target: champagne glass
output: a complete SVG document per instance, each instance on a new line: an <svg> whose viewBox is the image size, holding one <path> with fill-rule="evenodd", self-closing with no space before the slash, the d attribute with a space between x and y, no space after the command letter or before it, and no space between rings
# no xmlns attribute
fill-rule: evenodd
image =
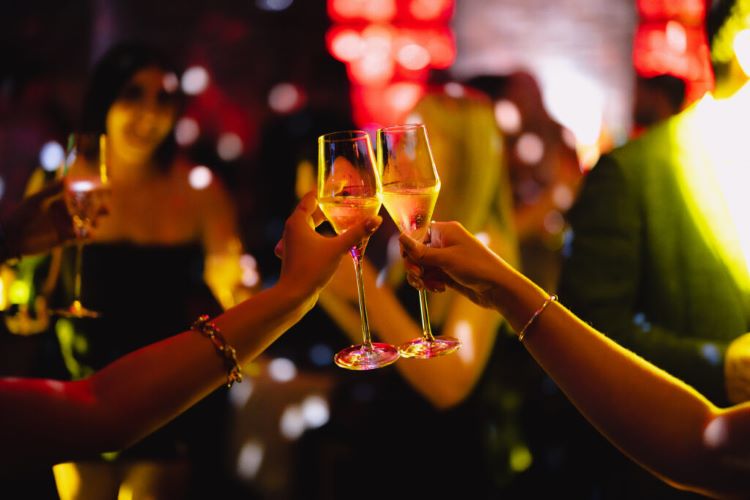
<svg viewBox="0 0 750 500"><path fill-rule="evenodd" d="M434 208L440 189L440 182L429 145L426 127L422 123L381 128L377 132L378 163L383 185L383 202L388 212L400 231L422 242L429 243L429 226ZM455 352L461 345L460 341L454 338L445 336L435 337L432 332L428 312L426 290L419 290L419 299L423 334L421 338L414 339L399 346L400 356L416 358L430 358Z"/></svg>
<svg viewBox="0 0 750 500"><path fill-rule="evenodd" d="M382 203L381 183L374 161L374 157L368 132L356 130L329 133L318 137L318 203L323 213L339 235L357 223L378 213ZM365 302L365 296L362 277L362 260L367 242L366 238L350 250L355 269L363 342L340 351L333 357L339 367L355 370L368 370L383 367L396 361L399 357L398 348L389 344L372 342Z"/></svg>
<svg viewBox="0 0 750 500"><path fill-rule="evenodd" d="M101 213L104 208L109 184L107 153L107 140L105 134L91 133L74 133L69 136L67 148L62 169L65 185L65 199L67 208L73 222L76 250L74 268L74 286L72 303L65 308L54 310L56 314L65 317L84 318L94 318L99 316L98 312L86 308L81 301L81 274L83 245L89 236L95 220Z"/></svg>

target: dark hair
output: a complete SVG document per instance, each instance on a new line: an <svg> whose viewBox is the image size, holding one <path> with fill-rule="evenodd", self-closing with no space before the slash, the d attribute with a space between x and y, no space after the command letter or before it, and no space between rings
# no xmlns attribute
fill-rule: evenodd
<svg viewBox="0 0 750 500"><path fill-rule="evenodd" d="M125 42L112 47L99 59L94 68L84 97L80 122L80 129L84 131L104 133L106 129L106 117L110 108L125 86L136 73L142 69L149 67L157 67L166 72L175 72L174 68L164 55L156 49L147 45L136 42ZM155 156L160 169L167 170L171 165L177 150L177 146L173 134L169 134L157 150ZM177 102L179 107L183 100L178 90Z"/></svg>
<svg viewBox="0 0 750 500"><path fill-rule="evenodd" d="M732 49L728 48L732 43L727 41L735 36L738 26L738 17L742 15L741 8L744 0L706 0L707 8L704 23L707 41L711 58L711 63L715 80L721 80L728 74L729 70Z"/></svg>
<svg viewBox="0 0 750 500"><path fill-rule="evenodd" d="M704 22L707 41L710 50L716 35L723 26L730 16L732 8L733 8L737 0L706 0L707 9Z"/></svg>
<svg viewBox="0 0 750 500"><path fill-rule="evenodd" d="M639 77L639 81L647 88L651 89L663 95L668 101L674 112L678 112L682 106L686 93L686 83L684 79L671 74L662 74L652 77Z"/></svg>

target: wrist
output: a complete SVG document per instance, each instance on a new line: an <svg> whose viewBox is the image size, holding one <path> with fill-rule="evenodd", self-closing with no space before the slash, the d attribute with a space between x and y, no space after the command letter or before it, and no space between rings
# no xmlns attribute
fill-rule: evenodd
<svg viewBox="0 0 750 500"><path fill-rule="evenodd" d="M297 283L292 280L288 279L282 277L272 289L272 293L284 304L293 309L301 309L305 312L309 311L317 301L320 290L312 290Z"/></svg>

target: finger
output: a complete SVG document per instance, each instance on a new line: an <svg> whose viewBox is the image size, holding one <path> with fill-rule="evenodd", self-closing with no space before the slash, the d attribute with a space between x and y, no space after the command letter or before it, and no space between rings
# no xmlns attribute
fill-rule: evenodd
<svg viewBox="0 0 750 500"><path fill-rule="evenodd" d="M423 272L423 268L419 265L410 260L404 260L404 265L407 272L414 275L414 276L421 277Z"/></svg>
<svg viewBox="0 0 750 500"><path fill-rule="evenodd" d="M413 287L419 290L424 289L425 287L424 283L417 277L411 274L407 274L407 283Z"/></svg>
<svg viewBox="0 0 750 500"><path fill-rule="evenodd" d="M382 222L382 217L376 215L368 219L357 224L339 236L336 237L344 249L348 249L355 246L363 240L371 235L375 232Z"/></svg>
<svg viewBox="0 0 750 500"><path fill-rule="evenodd" d="M306 216L312 219L314 214L317 209L317 200L314 191L310 191L304 195L298 204L295 213L300 212Z"/></svg>
<svg viewBox="0 0 750 500"><path fill-rule="evenodd" d="M401 244L402 250L406 255L406 257L416 263L421 263L421 262L426 250L426 246L410 237L406 233L402 233L399 237L399 243Z"/></svg>

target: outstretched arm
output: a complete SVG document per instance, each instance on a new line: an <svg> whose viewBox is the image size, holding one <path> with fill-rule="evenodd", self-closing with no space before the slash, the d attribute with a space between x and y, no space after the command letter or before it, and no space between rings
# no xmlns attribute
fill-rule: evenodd
<svg viewBox="0 0 750 500"><path fill-rule="evenodd" d="M144 437L226 382L227 373L222 358L217 355L210 340L195 332L189 331L150 345L121 358L89 378L74 383L48 380L6 379L0 381L0 423L0 462L46 461L53 462L124 447ZM320 219L314 196L306 196L286 223L283 245L282 273L278 284L219 316L215 321L228 343L234 347L241 363L249 362L310 309L335 269L339 260L355 242L372 233L379 223L376 219L364 222L339 237L327 238L316 233L313 228Z"/></svg>
<svg viewBox="0 0 750 500"><path fill-rule="evenodd" d="M674 486L714 495L748 492L750 485L750 406L743 405L720 411L692 388L628 351L582 322L557 302L552 302L527 330L524 344L540 365L545 369L588 420L616 446L638 463ZM426 247L403 236L401 241L409 260L409 279L413 284L438 290L450 287L460 291L477 303L500 311L516 331L520 331L549 295L476 240L457 223L434 223L432 247Z"/></svg>

